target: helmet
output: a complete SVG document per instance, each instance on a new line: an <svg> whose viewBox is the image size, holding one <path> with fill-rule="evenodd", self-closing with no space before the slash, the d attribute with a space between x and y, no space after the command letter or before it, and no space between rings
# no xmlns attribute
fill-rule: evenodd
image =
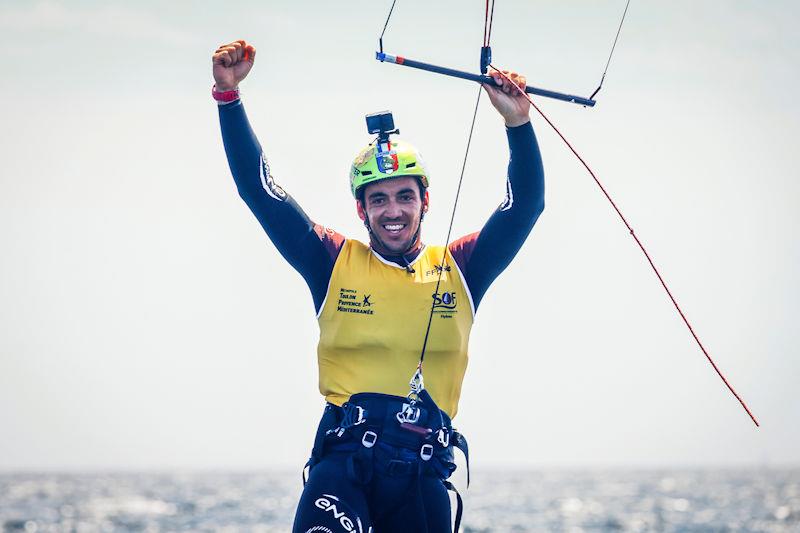
<svg viewBox="0 0 800 533"><path fill-rule="evenodd" d="M358 199L358 190L369 183L392 178L406 176L412 176L418 178L424 188L429 187L428 172L420 153L412 145L401 140L388 141L373 143L361 150L353 162L350 172L350 181L351 191L354 197Z"/></svg>

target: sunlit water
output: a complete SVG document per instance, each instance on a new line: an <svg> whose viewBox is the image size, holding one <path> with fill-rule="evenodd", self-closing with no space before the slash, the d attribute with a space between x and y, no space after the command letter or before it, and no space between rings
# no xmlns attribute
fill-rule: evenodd
<svg viewBox="0 0 800 533"><path fill-rule="evenodd" d="M464 493L466 507L463 532L632 531L697 532L800 532L800 469L787 470L579 471L474 472L471 488ZM298 472L258 473L122 474L0 474L0 523L5 531L35 532L48 531L89 532L102 531L223 531L288 532L301 486Z"/></svg>

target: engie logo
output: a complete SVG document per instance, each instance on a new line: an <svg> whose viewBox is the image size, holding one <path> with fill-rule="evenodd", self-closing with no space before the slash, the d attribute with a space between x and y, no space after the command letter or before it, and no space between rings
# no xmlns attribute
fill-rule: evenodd
<svg viewBox="0 0 800 533"><path fill-rule="evenodd" d="M451 310L455 309L457 304L456 299L456 292L445 292L440 294L437 293L432 295L434 301L433 306L434 309L440 309Z"/></svg>
<svg viewBox="0 0 800 533"><path fill-rule="evenodd" d="M315 506L326 512L330 512L346 532L363 532L360 521L357 517L355 522L346 516L345 512L339 510L334 502L338 502L340 500L335 496L327 494L322 494L324 495L315 501Z"/></svg>
<svg viewBox="0 0 800 533"><path fill-rule="evenodd" d="M260 158L260 180L265 191L273 198L279 201L285 201L287 197L285 192L274 180L272 176L269 164L265 156L262 151Z"/></svg>

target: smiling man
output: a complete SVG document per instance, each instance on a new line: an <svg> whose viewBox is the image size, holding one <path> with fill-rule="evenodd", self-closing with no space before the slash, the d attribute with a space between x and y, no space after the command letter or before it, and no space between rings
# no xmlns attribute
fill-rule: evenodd
<svg viewBox="0 0 800 533"><path fill-rule="evenodd" d="M414 251L414 248L419 246L421 221L428 208L428 193L414 177L396 177L384 183L377 183L364 186L358 198L357 207L358 215L372 233L373 249L382 254L402 254Z"/></svg>
<svg viewBox="0 0 800 533"><path fill-rule="evenodd" d="M455 468L452 449L465 443L450 423L456 414L467 363L468 342L474 314L491 282L511 263L544 208L544 175L538 146L528 115L529 102L497 72L492 74L496 85L483 87L505 123L510 152L505 198L479 231L442 246L426 246L422 239L422 224L429 205L430 174L419 152L409 144L389 137L392 132L382 128L376 140L358 153L350 169L350 189L356 201L356 211L368 231L369 243L347 238L312 221L273 178L267 161L246 116L237 88L253 67L256 49L242 40L218 47L212 58L215 86L211 93L218 102L222 134L229 165L240 194L284 258L303 276L310 289L320 328L318 351L319 388L326 402L309 463L310 471L295 517L294 532L447 532L453 530L447 479ZM426 340L425 385L418 402L410 401L408 381L420 359L424 336ZM524 87L525 78L513 72L505 72L514 83Z"/></svg>

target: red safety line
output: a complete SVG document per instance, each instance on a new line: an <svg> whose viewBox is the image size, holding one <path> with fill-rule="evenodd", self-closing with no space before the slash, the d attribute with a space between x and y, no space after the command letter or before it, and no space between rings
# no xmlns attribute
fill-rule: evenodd
<svg viewBox="0 0 800 533"><path fill-rule="evenodd" d="M691 325L676 301L659 271L656 267L647 251L622 213L592 170L581 156L553 123L521 88L517 85L504 73L490 64L491 68L498 72L528 100L534 108L558 135L567 146L583 165L589 173L617 213L644 254L653 270L664 288L670 299L706 358L727 387L739 402L757 427L761 426L746 404L729 383L702 344Z"/></svg>
<svg viewBox="0 0 800 533"><path fill-rule="evenodd" d="M489 0L486 0L486 5L485 24L484 28L483 47L488 46L487 41L487 35L489 15Z"/></svg>
<svg viewBox="0 0 800 533"><path fill-rule="evenodd" d="M495 2L492 0L491 11L490 11L488 27L488 33L486 41L486 46L489 46L491 37L493 21L493 14Z"/></svg>
<svg viewBox="0 0 800 533"><path fill-rule="evenodd" d="M485 47L489 46L492 25L494 5L494 0L492 0L491 10L490 12L489 0L487 0L486 3L485 21L484 34L484 39L483 46Z"/></svg>

